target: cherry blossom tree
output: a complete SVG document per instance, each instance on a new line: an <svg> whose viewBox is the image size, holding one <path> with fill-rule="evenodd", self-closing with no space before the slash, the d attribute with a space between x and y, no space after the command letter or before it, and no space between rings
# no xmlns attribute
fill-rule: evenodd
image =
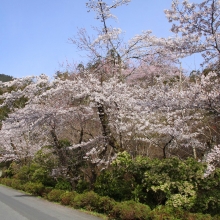
<svg viewBox="0 0 220 220"><path fill-rule="evenodd" d="M192 156L208 163L211 167L218 159L213 152L218 152L220 141L214 136L219 136L219 125L217 121L220 109L219 102L220 92L218 73L212 72L206 75L201 75L194 79L184 75L176 65L178 59L194 52L204 52L198 47L218 53L209 47L210 41L201 35L198 39L203 40L203 44L195 40L198 36L190 32L182 37L165 39L157 38L148 31L134 37L125 45L121 42L119 29L108 27L107 20L114 17L110 11L117 7L128 3L128 0L118 0L109 5L101 0L95 1L88 1L87 7L96 12L97 18L101 20L103 26L102 30L97 29L98 37L92 40L83 28L79 30L78 37L70 40L80 49L86 50L88 54L90 65L75 69L72 74L59 75L52 81L45 75L14 80L0 85L3 92L0 97L2 108L6 106L9 114L4 118L0 132L1 138L0 142L1 146L7 153L2 160L31 157L45 145L51 145L60 162L58 167L63 170L72 178L77 178L83 173L93 183L98 172L109 164L118 153L125 150L134 156L141 154L153 157L162 157L177 156L183 158ZM188 5L184 0L182 15L189 13L194 10L198 13L201 5ZM165 11L171 20L178 8L178 2L174 1L171 11ZM172 29L178 32L188 27L185 19L182 27ZM210 5L210 1L204 1L204 6ZM218 7L217 2L213 1L213 6ZM218 20L217 14L212 15ZM219 40L217 34L215 43ZM81 174L75 169L81 169ZM200 12L205 14L202 7ZM17 100L23 99L22 103Z"/></svg>
<svg viewBox="0 0 220 220"><path fill-rule="evenodd" d="M190 55L194 53L202 53L205 63L211 65L219 65L220 53L220 2L217 0L205 0L200 3L191 3L187 0L181 2L178 0L173 0L172 5L170 10L165 10L165 13L169 21L169 22L173 23L171 30L174 34L181 34L181 38L182 44L178 45L171 49L180 54Z"/></svg>

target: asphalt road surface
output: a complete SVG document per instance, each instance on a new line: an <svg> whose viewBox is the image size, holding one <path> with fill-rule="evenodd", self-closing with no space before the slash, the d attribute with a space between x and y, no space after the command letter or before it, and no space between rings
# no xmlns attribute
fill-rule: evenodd
<svg viewBox="0 0 220 220"><path fill-rule="evenodd" d="M62 206L58 204L51 203L47 201L12 189L4 186L0 185L0 220L100 220L100 218L92 216L86 214L70 208Z"/></svg>

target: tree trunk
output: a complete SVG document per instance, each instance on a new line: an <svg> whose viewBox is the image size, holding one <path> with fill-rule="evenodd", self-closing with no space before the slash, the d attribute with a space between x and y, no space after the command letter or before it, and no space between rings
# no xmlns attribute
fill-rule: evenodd
<svg viewBox="0 0 220 220"><path fill-rule="evenodd" d="M96 103L98 104L98 108L99 118L102 126L103 134L104 137L107 143L117 152L122 151L122 149L117 141L113 135L111 131L108 115L106 114L105 109L102 103Z"/></svg>

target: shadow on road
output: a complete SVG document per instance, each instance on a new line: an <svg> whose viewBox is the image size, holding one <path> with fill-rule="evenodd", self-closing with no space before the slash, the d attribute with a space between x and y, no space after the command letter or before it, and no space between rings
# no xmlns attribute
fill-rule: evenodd
<svg viewBox="0 0 220 220"><path fill-rule="evenodd" d="M24 195L16 195L12 197L37 197L33 195L28 195L22 194Z"/></svg>

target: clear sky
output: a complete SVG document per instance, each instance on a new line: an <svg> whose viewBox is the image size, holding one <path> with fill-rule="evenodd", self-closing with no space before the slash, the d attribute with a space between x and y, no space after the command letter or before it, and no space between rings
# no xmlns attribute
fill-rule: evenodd
<svg viewBox="0 0 220 220"><path fill-rule="evenodd" d="M21 77L33 75L38 75L42 73L52 76L59 70L63 70L61 65L66 63L66 59L69 62L80 62L81 58L78 51L67 39L73 37L77 34L77 28L85 28L92 32L91 26L101 26L100 22L94 19L96 13L92 12L88 13L85 3L89 0L0 0L0 73L6 74L15 77ZM167 37L173 35L169 30L172 26L167 20L163 11L170 8L172 0L134 0L127 6L122 6L113 12L119 19L113 26L120 27L125 33L126 41L143 30L152 30L154 35L161 37ZM191 59L182 64L189 69L195 69L194 61ZM111 0L105 1L110 4Z"/></svg>

